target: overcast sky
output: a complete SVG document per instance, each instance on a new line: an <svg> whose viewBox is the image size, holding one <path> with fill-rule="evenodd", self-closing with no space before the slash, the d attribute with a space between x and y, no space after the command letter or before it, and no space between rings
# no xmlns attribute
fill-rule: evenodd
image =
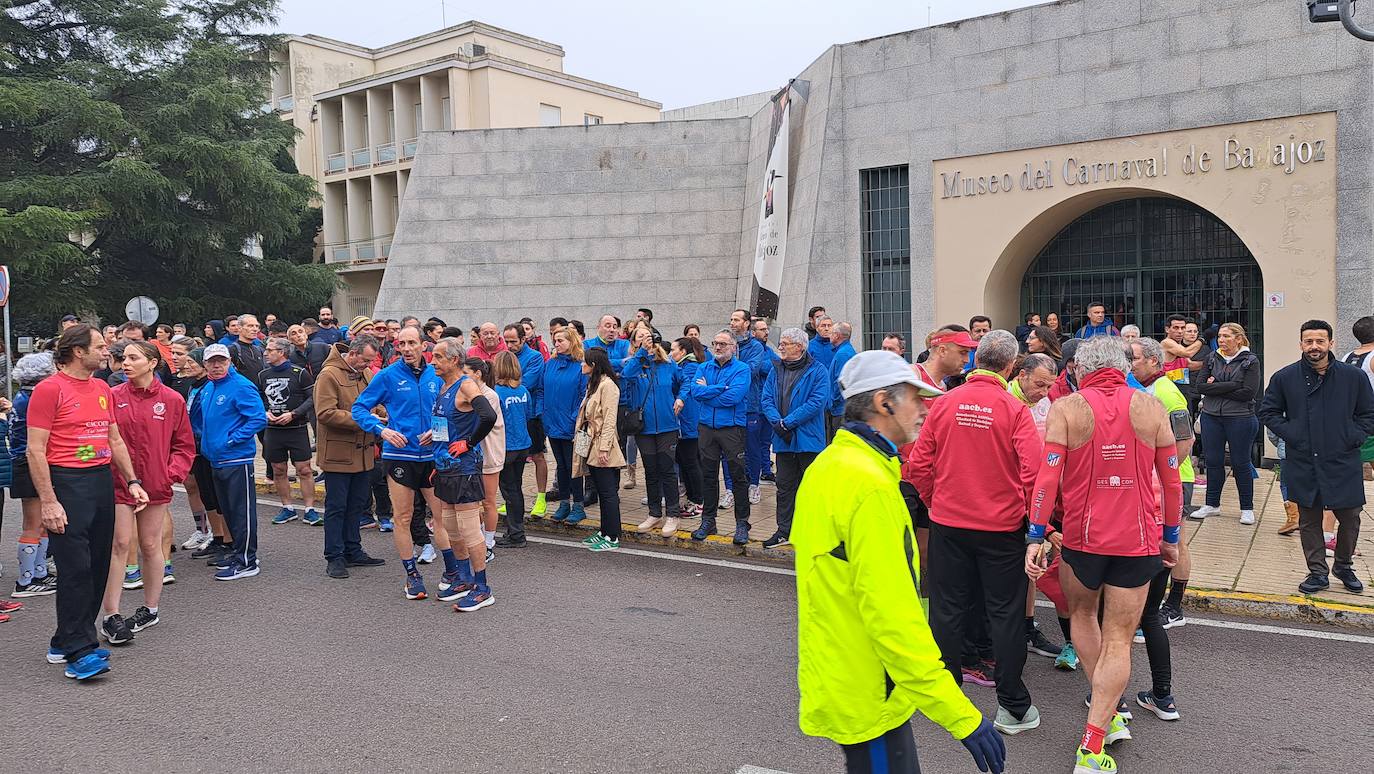
<svg viewBox="0 0 1374 774"><path fill-rule="evenodd" d="M1036 4L1041 0L702 0L656 4L642 0L508 0L497 2L442 0L282 0L280 33L317 34L371 47L376 47L441 29L446 15L448 25L472 19L561 45L565 51L564 69L567 73L640 92L640 96L660 102L668 109L779 88L833 44L854 41Z"/></svg>

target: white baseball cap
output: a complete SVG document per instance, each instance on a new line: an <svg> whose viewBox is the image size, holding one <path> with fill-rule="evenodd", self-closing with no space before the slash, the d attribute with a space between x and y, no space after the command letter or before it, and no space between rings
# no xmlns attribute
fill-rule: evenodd
<svg viewBox="0 0 1374 774"><path fill-rule="evenodd" d="M203 354L203 360L208 361L217 357L221 357L227 359L231 358L227 346L219 343L215 343L205 347Z"/></svg>
<svg viewBox="0 0 1374 774"><path fill-rule="evenodd" d="M855 395L904 383L914 386L922 397L937 397L943 394L941 390L919 378L910 364L897 354L883 350L871 350L857 354L846 363L839 378L842 389L842 396L846 399Z"/></svg>

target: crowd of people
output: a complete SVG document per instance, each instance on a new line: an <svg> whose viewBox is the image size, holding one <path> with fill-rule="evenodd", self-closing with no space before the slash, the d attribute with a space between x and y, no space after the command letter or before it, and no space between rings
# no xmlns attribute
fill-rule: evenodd
<svg viewBox="0 0 1374 774"><path fill-rule="evenodd" d="M913 358L901 333L884 336L881 351L857 352L851 326L814 307L805 323L772 337L769 322L740 309L706 338L697 324L666 340L646 307L626 321L606 313L593 326L555 316L543 334L531 319L461 330L438 318L337 322L328 306L298 324L242 313L189 332L181 325L91 327L70 316L44 350L21 358L12 372L20 391L7 412L11 495L23 508L15 598L56 595L58 624L46 657L80 680L108 672L110 650L158 623L163 585L173 582L173 485L183 484L195 527L181 548L206 561L221 582L252 578L261 572L255 469L260 454L282 506L269 523L322 525L325 571L332 579L387 562L362 550L362 529L392 533L407 600L429 598L421 564L443 563L436 595L462 613L495 603L489 567L497 551L524 547L527 517L576 526L597 506L600 526L582 542L594 553L620 548L622 492L642 484L649 516L636 530L704 542L717 534L720 512L734 511L728 540L745 546L762 484L776 485L776 529L762 547L795 546L801 611L802 728L852 747L883 737L890 752L908 745L897 725L920 708L991 762L1006 736L1038 728L1041 719L1022 677L1029 652L1090 675L1089 719L1078 753L1079 772L1114 771L1103 745L1130 738L1125 690L1131 637L1145 643L1154 683L1134 703L1165 720L1177 720L1166 630L1181 624L1190 563L1179 520L1217 518L1228 465L1240 499L1239 524L1254 524L1252 451L1261 421L1279 442L1288 534L1299 531L1309 569L1303 592L1325 589L1332 573L1351 591L1363 590L1351 563L1364 495L1361 468L1374 448L1374 317L1355 323L1360 350L1333 358L1331 326L1314 320L1301 327L1302 360L1275 373L1266 391L1243 327L1231 322L1199 332L1196 321L1174 314L1158 341L1106 322L1102 304L1089 304L1087 321L1071 339L1031 314L1015 333L995 329L986 315L933 330ZM862 660L838 667L876 625L870 654L888 675L887 702L852 696ZM955 688L965 681L996 688L999 710L989 725ZM1064 643L1056 645L1034 623L1037 591L1055 606ZM1193 509L1193 454L1202 449L1205 503ZM813 616L852 616L842 654L832 625ZM138 588L144 603L124 619L120 593ZM857 701L858 712L834 714L833 701ZM525 493L525 465L534 466L534 497Z"/></svg>

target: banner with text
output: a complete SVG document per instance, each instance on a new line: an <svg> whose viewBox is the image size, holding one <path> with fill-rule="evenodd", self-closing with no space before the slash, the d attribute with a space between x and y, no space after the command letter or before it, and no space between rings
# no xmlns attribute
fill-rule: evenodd
<svg viewBox="0 0 1374 774"><path fill-rule="evenodd" d="M791 83L772 98L772 116L770 132L770 145L764 177L764 186L759 209L759 222L755 256L753 292L750 306L755 316L772 319L777 316L786 248L789 217L788 185L790 176L789 141L793 90Z"/></svg>

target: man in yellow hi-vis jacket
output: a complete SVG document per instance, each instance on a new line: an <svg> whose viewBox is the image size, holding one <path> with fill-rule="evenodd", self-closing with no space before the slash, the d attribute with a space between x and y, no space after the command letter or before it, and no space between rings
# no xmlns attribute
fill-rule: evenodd
<svg viewBox="0 0 1374 774"><path fill-rule="evenodd" d="M915 439L926 405L917 397L938 395L941 391L920 381L907 363L888 351L867 351L852 358L840 376L845 407L843 428L809 468L800 486L791 538L796 553L801 731L841 744L848 772L914 774L920 771L910 720L918 710L964 743L981 771L1002 772L1006 750L998 734L958 687L944 666L921 608L912 522L898 487L901 469L896 447Z"/></svg>

